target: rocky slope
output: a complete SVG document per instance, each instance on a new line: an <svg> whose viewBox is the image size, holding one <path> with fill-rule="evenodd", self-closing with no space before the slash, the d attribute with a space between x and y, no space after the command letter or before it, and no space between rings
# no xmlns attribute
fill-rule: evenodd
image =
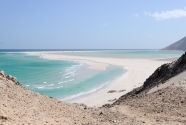
<svg viewBox="0 0 186 125"><path fill-rule="evenodd" d="M66 123L71 124L75 124L79 120L89 116L83 109L76 105L71 105L61 102L56 99L51 98L31 91L23 87L20 83L16 82L15 78L11 76L5 76L3 72L1 72L0 75L0 123L5 124L41 124L57 124L61 123L66 124ZM92 118L87 118L83 123L85 124L94 121L94 119Z"/></svg>
<svg viewBox="0 0 186 125"><path fill-rule="evenodd" d="M118 104L119 103L123 101L121 100L124 100L129 97L135 96L139 94L144 94L144 95L151 89L156 86L163 84L168 80L173 77L186 70L186 51L178 60L174 61L171 63L164 64L155 70L155 72L148 78L146 80L142 86L133 90L130 92L120 97L114 104Z"/></svg>
<svg viewBox="0 0 186 125"><path fill-rule="evenodd" d="M143 120L137 120L134 116L129 116L121 112L114 107L112 108L102 108L88 107L83 104L68 104L57 100L57 99L53 98L33 92L29 90L24 87L18 82L17 83L15 78L11 76L6 76L1 70L0 75L0 124L17 125L29 124L32 125L124 125L139 124L143 123Z"/></svg>
<svg viewBox="0 0 186 125"><path fill-rule="evenodd" d="M186 37L185 37L180 40L162 49L163 50L186 50Z"/></svg>
<svg viewBox="0 0 186 125"><path fill-rule="evenodd" d="M132 111L136 111L135 113L135 117L140 118L138 117L142 118L142 116L146 116L146 119L151 119L149 120L152 121L148 124L153 124L154 122L157 124L181 124L185 125L186 123L186 76L182 77L175 82L174 82L167 87L161 89L157 89L157 91L151 93L147 93L156 87L163 86L163 85L168 83L171 79L180 75L181 74L186 74L186 53L185 53L177 60L171 63L165 64L161 66L157 69L155 71L144 83L141 87L137 88L126 94L122 96L116 101L111 105L105 105L102 107L128 107L130 112ZM141 113L136 113L136 112L140 112ZM149 121L147 120L144 122Z"/></svg>
<svg viewBox="0 0 186 125"><path fill-rule="evenodd" d="M182 55L178 60L174 61L171 63L165 64L160 67L157 69L155 71L144 83L143 88L150 88L156 86L157 84L164 83L165 81L186 70L186 51L185 54Z"/></svg>

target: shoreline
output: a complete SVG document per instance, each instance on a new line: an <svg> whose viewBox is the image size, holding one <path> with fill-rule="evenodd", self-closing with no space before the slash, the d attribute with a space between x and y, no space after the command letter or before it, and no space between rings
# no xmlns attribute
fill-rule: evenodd
<svg viewBox="0 0 186 125"><path fill-rule="evenodd" d="M51 53L33 52L24 53L30 55L41 56L48 59L57 60L64 60L77 61L82 63L86 63L89 67L90 68L98 70L105 70L105 68L109 65L113 65L120 66L127 70L126 72L116 79L106 87L89 95L81 97L68 102L73 103L83 103L89 106L97 106L97 107L101 106L105 104L113 103L113 102L108 100L114 100L125 94L135 88L141 86L144 81L154 72L154 70L160 66L165 63L169 63L171 61L167 60L159 61L160 60L144 59L137 59L117 58L111 58L93 57L73 56ZM117 91L112 93L108 93L108 91L112 91L111 90ZM126 90L122 92L118 92L121 90Z"/></svg>
<svg viewBox="0 0 186 125"><path fill-rule="evenodd" d="M71 99L71 96L66 97L63 99L59 99L62 101L69 103L73 102L84 97L87 97L92 96L90 95L97 93L95 92L99 92L99 91L104 89L114 82L115 80L127 72L127 70L123 69L125 70L124 73L123 73L112 80L106 82L102 84L95 88L93 88L87 91L79 93L80 95L81 93L83 94L76 97L72 97ZM74 96L75 96L75 95L71 95ZM77 95L79 94L75 94Z"/></svg>
<svg viewBox="0 0 186 125"><path fill-rule="evenodd" d="M166 57L168 58L162 58L156 59L154 60L163 61L175 61L180 57Z"/></svg>

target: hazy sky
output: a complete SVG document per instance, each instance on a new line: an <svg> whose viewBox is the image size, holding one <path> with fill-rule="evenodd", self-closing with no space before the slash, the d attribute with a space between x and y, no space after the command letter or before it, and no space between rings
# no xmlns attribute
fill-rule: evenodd
<svg viewBox="0 0 186 125"><path fill-rule="evenodd" d="M186 36L186 0L154 0L152 3L152 0L0 0L0 49L158 49L166 46Z"/></svg>

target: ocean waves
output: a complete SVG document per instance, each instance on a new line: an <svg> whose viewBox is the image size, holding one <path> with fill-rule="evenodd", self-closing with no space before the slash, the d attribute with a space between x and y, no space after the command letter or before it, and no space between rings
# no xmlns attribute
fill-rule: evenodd
<svg viewBox="0 0 186 125"><path fill-rule="evenodd" d="M85 92L81 92L77 94L66 97L60 100L68 102L70 100L80 97L88 95L93 93L101 89L110 83L112 82L110 81L105 82L107 83L102 84L99 86L90 90Z"/></svg>

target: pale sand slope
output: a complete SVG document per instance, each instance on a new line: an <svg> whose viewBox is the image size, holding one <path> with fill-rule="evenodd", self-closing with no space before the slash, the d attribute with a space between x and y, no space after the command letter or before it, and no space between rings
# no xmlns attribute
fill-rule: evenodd
<svg viewBox="0 0 186 125"><path fill-rule="evenodd" d="M83 103L89 106L102 106L103 104L112 103L107 100L110 100L117 99L121 96L130 91L134 88L142 85L142 84L155 70L157 68L163 64L171 61L161 61L146 59L132 59L112 58L91 57L75 56L62 55L58 53L51 53L33 52L30 52L25 54L42 56L43 58L59 60L70 60L77 61L88 64L91 68L99 70L103 70L108 64L120 66L128 70L127 71L127 72L118 78L111 84L107 87L88 96L82 97L72 101L70 102L75 103ZM106 93L110 90L115 90L117 91L122 90L126 90L125 92Z"/></svg>
<svg viewBox="0 0 186 125"><path fill-rule="evenodd" d="M155 92L161 89L166 88L173 85L178 86L180 86L181 83L186 82L185 80L186 78L186 71L185 71L183 72L182 72L168 80L166 82L155 87L150 90L149 90L148 94ZM181 86L186 88L186 85L183 85Z"/></svg>

